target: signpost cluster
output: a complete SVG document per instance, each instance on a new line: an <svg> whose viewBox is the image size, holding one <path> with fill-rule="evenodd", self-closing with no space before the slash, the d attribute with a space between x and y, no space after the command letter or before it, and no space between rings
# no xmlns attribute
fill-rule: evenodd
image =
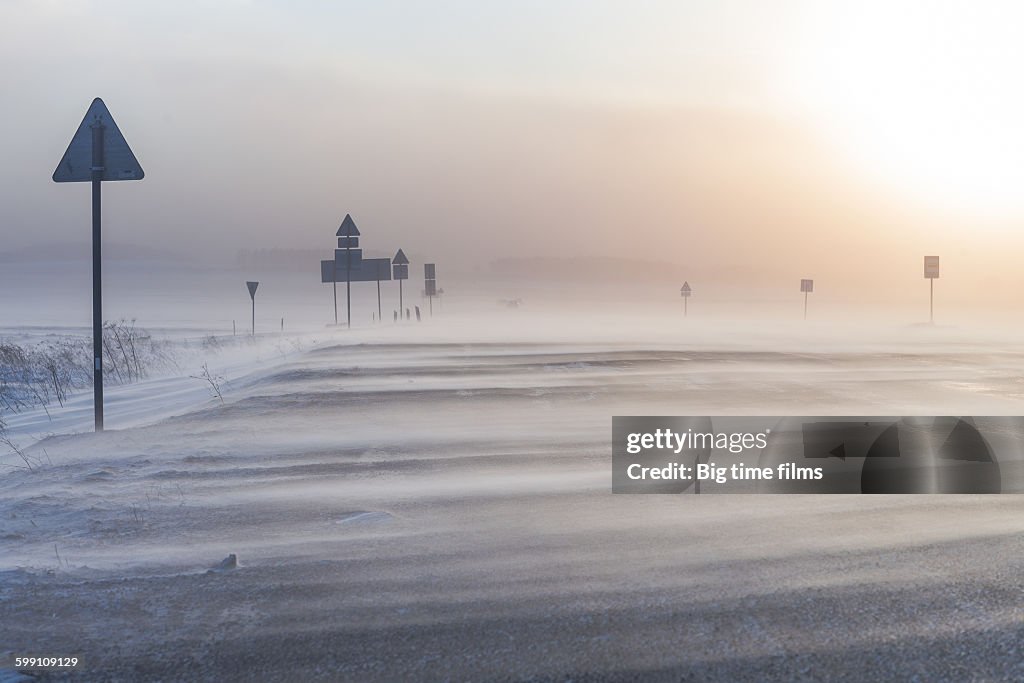
<svg viewBox="0 0 1024 683"><path fill-rule="evenodd" d="M399 282L400 316L404 308L402 282L408 278L409 260L400 248L393 258L364 258L359 243L360 232L350 214L346 215L336 234L338 241L333 260L321 260L321 283L331 282L334 288L335 325L338 323L337 304L337 282L346 282L346 325L351 328L351 286L352 282L376 281L378 305L377 319L382 321L381 281L397 280Z"/></svg>
<svg viewBox="0 0 1024 683"><path fill-rule="evenodd" d="M92 186L92 236L94 416L96 432L104 429L103 401L103 357L101 193L102 182L143 180L145 173L102 100L96 97L89 107L52 176L54 182L89 182ZM400 248L393 258L364 258L359 244L360 232L351 216L347 213L336 233L338 240L333 259L321 261L321 282L331 282L334 289L334 318L337 325L337 282L346 282L346 324L351 327L351 282L376 281L378 304L377 318L382 321L380 282L393 279L399 281L399 315L404 312L403 281L409 278L409 260ZM929 323L934 324L934 283L940 273L938 256L924 256L924 277L930 281ZM433 314L433 299L438 293L435 264L424 264L425 292ZM800 290L804 295L804 319L808 318L808 295L814 291L814 280L801 278ZM246 281L252 304L252 334L255 335L255 295L260 282ZM693 290L685 281L679 291L684 303L684 318L688 313L688 302Z"/></svg>

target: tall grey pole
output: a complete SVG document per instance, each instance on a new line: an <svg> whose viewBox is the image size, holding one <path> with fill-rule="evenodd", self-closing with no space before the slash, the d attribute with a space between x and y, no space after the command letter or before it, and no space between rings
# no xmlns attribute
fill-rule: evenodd
<svg viewBox="0 0 1024 683"><path fill-rule="evenodd" d="M103 148L104 126L97 120L91 125L92 135L92 165L91 169L92 195L92 245L93 267L93 340L94 392L94 408L95 430L100 433L104 428L103 391L102 336L101 243L101 182L104 171L104 157Z"/></svg>
<svg viewBox="0 0 1024 683"><path fill-rule="evenodd" d="M688 298L684 297L684 317L687 317L688 311Z"/></svg>
<svg viewBox="0 0 1024 683"><path fill-rule="evenodd" d="M805 290L805 295L804 316L805 321L807 318L808 295L808 294L807 290L806 292Z"/></svg>
<svg viewBox="0 0 1024 683"><path fill-rule="evenodd" d="M252 296L252 336L255 337L255 309L254 296Z"/></svg>
<svg viewBox="0 0 1024 683"><path fill-rule="evenodd" d="M381 298L380 281L378 276L377 282L378 309L378 322L382 322ZM379 268L378 270L378 275L379 277Z"/></svg>
<svg viewBox="0 0 1024 683"><path fill-rule="evenodd" d="M351 249L348 245L351 238L346 238L346 292L347 314L347 327L351 329L351 297L350 293L351 277Z"/></svg>
<svg viewBox="0 0 1024 683"><path fill-rule="evenodd" d="M934 324L933 312L934 290L934 278L929 278L930 284L930 324Z"/></svg>
<svg viewBox="0 0 1024 683"><path fill-rule="evenodd" d="M403 291L403 280L399 279L400 295L400 309L399 307L400 320L404 315Z"/></svg>
<svg viewBox="0 0 1024 683"><path fill-rule="evenodd" d="M336 258L332 264L332 280L334 300L334 312L335 326L337 326L338 322L337 295L336 267Z"/></svg>

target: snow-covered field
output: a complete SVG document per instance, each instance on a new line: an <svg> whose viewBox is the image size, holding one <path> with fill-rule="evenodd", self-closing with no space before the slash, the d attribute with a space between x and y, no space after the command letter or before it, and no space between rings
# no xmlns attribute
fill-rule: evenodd
<svg viewBox="0 0 1024 683"><path fill-rule="evenodd" d="M0 458L0 654L77 654L82 679L239 680L611 680L1024 680L1024 501L1018 496L613 496L610 492L611 415L888 414L1020 415L1024 406L1024 358L1011 335L939 328L778 327L539 314L510 310L487 318L451 316L415 323L343 330L315 328L224 343L219 350L185 347L175 372L108 390L106 433L91 434L91 393L75 395L65 407L6 416L9 435L38 465L30 472L11 451ZM196 375L203 363L222 378L222 403ZM232 553L238 566L219 566Z"/></svg>

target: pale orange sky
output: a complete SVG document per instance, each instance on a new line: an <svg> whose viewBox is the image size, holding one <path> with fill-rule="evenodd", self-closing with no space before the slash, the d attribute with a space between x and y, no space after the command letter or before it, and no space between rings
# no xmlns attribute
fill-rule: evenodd
<svg viewBox="0 0 1024 683"><path fill-rule="evenodd" d="M103 96L147 172L146 181L108 186L106 239L207 254L232 254L237 247L332 247L334 229L347 211L357 218L367 249L401 247L467 268L499 257L544 254L614 255L679 261L713 278L716 265L791 278L812 276L847 294L919 286L921 256L941 253L952 296L1014 299L1024 280L1017 265L1024 214L1024 99L1018 84L1024 53L1015 32L1024 14L1015 3L591 2L489 4L471 2L350 4L192 1L165 6L124 2L14 2L0 4L0 102L9 134L1 169L0 236L7 247L88 239L88 188L54 185L48 178L92 97Z"/></svg>

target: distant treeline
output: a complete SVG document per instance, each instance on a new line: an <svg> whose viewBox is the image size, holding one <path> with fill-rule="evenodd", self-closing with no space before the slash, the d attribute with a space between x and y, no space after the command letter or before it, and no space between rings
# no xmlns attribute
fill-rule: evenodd
<svg viewBox="0 0 1024 683"><path fill-rule="evenodd" d="M778 278L772 268L763 265L721 264L711 268L702 263L693 264L636 258L595 256L591 257L507 257L489 262L489 274L503 279L531 280L555 283L581 282L585 283L648 284L678 288L684 280L703 282L744 283L748 286L775 283Z"/></svg>
<svg viewBox="0 0 1024 683"><path fill-rule="evenodd" d="M490 269L492 274L505 277L530 278L553 282L581 281L614 282L656 282L681 280L686 270L678 264L646 260L610 257L577 258L539 257L503 258L491 262Z"/></svg>
<svg viewBox="0 0 1024 683"><path fill-rule="evenodd" d="M329 249L298 249L271 248L267 249L241 249L236 252L235 265L240 268L250 268L264 270L309 271L319 276L319 263L321 259L332 258L333 252Z"/></svg>

